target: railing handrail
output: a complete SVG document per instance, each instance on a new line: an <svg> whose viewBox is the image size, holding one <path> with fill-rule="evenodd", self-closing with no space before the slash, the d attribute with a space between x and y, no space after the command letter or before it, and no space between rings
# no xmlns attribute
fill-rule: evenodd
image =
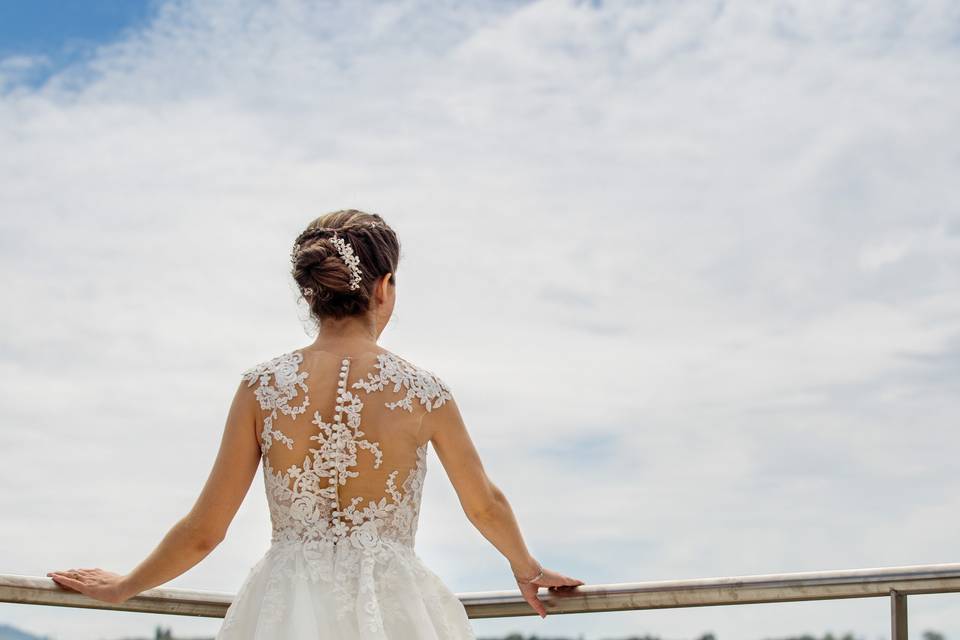
<svg viewBox="0 0 960 640"><path fill-rule="evenodd" d="M583 585L570 592L549 592L542 590L539 595L549 613L575 613L820 600L934 593L960 592L960 563L820 571L591 585ZM122 603L106 603L60 587L49 578L0 573L0 602L184 615L206 617L223 617L234 596L230 593L166 587L150 589ZM518 590L458 593L470 618L504 617L535 615Z"/></svg>

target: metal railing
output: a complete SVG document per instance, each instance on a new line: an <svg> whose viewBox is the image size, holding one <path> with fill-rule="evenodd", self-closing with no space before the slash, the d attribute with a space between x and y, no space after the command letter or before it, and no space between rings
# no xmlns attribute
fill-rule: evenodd
<svg viewBox="0 0 960 640"><path fill-rule="evenodd" d="M822 571L581 586L570 592L540 592L539 597L550 614L617 611L876 597L891 598L891 640L907 640L907 595L960 592L960 564L937 564L848 570ZM120 604L102 602L62 588L47 577L0 574L0 602L184 615L206 617L223 617L233 598L231 593L160 587L148 590ZM534 615L533 611L516 590L458 594L470 618L483 618Z"/></svg>

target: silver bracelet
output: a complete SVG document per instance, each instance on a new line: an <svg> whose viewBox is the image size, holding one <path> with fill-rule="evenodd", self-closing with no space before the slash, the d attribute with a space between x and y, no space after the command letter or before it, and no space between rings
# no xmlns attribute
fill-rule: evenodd
<svg viewBox="0 0 960 640"><path fill-rule="evenodd" d="M529 579L522 579L514 573L514 575L518 582L525 583L530 583L538 580L543 577L543 570L541 565L538 563L539 572L537 575Z"/></svg>

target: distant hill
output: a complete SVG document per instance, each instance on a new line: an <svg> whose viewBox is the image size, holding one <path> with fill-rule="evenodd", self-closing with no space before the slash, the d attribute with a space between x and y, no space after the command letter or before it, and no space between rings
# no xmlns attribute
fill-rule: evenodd
<svg viewBox="0 0 960 640"><path fill-rule="evenodd" d="M0 640L50 640L49 636L43 636L35 635L6 624L0 624Z"/></svg>

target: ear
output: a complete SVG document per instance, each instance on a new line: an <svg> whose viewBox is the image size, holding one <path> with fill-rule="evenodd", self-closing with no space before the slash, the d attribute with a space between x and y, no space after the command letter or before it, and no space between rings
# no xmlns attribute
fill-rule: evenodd
<svg viewBox="0 0 960 640"><path fill-rule="evenodd" d="M387 298L390 285L389 281L393 274L389 272L381 277L377 284L375 291L378 303L382 303Z"/></svg>

